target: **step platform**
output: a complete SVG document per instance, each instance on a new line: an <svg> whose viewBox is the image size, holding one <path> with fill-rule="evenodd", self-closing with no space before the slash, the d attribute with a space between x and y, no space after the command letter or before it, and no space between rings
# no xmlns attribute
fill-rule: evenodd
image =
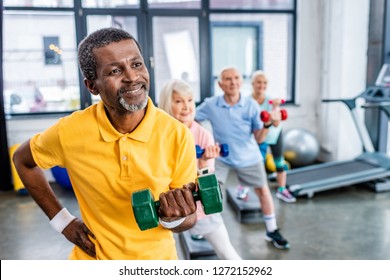
<svg viewBox="0 0 390 280"><path fill-rule="evenodd" d="M204 239L198 240L194 240L188 230L183 232L179 233L179 239L182 245L186 261L187 260L201 259L203 258L213 256L217 257L216 256L214 249L208 241Z"/></svg>
<svg viewBox="0 0 390 280"><path fill-rule="evenodd" d="M246 198L242 199L237 197L237 193L238 187L229 187L226 189L227 197L227 201L236 212L236 216L239 222L244 223L251 224L258 223L262 223L263 221L262 213L260 203L258 197L250 187L246 197Z"/></svg>

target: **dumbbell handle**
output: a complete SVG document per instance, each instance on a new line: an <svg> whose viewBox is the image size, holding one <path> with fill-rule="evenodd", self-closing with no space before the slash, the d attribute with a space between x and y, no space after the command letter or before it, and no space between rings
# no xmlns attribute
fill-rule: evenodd
<svg viewBox="0 0 390 280"><path fill-rule="evenodd" d="M229 152L229 149L227 144L220 144L220 154L223 158L224 157L228 156ZM201 158L204 153L205 150L203 149L198 145L196 145L196 156L197 158Z"/></svg>
<svg viewBox="0 0 390 280"><path fill-rule="evenodd" d="M285 99L281 99L281 104L285 104L286 102L286 100ZM273 104L273 100L272 99L268 101L269 104Z"/></svg>

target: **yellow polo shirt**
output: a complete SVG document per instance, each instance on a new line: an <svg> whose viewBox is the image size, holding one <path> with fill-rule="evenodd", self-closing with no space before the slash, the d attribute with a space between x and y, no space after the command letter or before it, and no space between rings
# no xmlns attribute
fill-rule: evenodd
<svg viewBox="0 0 390 280"><path fill-rule="evenodd" d="M180 188L185 184L196 180L196 160L194 140L188 128L155 106L149 98L145 117L132 133L122 134L115 130L108 119L102 102L62 118L54 125L31 139L31 149L36 164L45 170L56 165L66 167L80 207L81 218L96 237L95 243L97 259L178 259L172 232L160 226L146 231L141 231L135 221L131 203L131 194L136 190L150 188L156 200L159 194L173 188ZM70 259L92 259L75 245L70 255Z"/></svg>

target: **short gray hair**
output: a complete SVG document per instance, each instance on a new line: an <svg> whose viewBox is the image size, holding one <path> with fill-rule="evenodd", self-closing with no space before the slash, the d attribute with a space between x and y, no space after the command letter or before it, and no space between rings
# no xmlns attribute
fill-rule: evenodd
<svg viewBox="0 0 390 280"><path fill-rule="evenodd" d="M235 67L233 66L226 66L222 68L219 75L218 80L220 82L222 81L223 73L228 70L234 70L236 71L241 75L240 71Z"/></svg>
<svg viewBox="0 0 390 280"><path fill-rule="evenodd" d="M118 42L124 40L134 40L141 53L141 49L139 44L133 36L129 33L121 29L113 28L104 28L96 31L90 34L85 38L81 41L78 47L78 60L80 69L85 78L89 80L97 80L96 69L97 64L93 51L96 48L102 47L114 42Z"/></svg>

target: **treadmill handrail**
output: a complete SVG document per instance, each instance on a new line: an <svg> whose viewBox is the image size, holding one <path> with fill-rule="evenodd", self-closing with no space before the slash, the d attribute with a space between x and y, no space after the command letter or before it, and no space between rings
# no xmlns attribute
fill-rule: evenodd
<svg viewBox="0 0 390 280"><path fill-rule="evenodd" d="M390 102L374 102L370 103L367 103L361 107L366 108L378 108L384 112L385 112L388 118L390 118Z"/></svg>
<svg viewBox="0 0 390 280"><path fill-rule="evenodd" d="M380 106L379 108L386 113L387 117L390 118L390 105L386 105L388 106Z"/></svg>
<svg viewBox="0 0 390 280"><path fill-rule="evenodd" d="M353 120L357 129L358 134L360 139L361 139L363 145L364 151L369 152L375 152L375 149L372 141L366 126L362 120L359 117L356 110L356 99L362 95L360 93L360 95L354 98L350 99L324 99L321 101L326 102L341 102L345 104L349 109L352 115Z"/></svg>
<svg viewBox="0 0 390 280"><path fill-rule="evenodd" d="M322 102L342 102L346 105L347 105L350 110L354 109L355 107L356 109L356 98L352 98L354 99L323 99Z"/></svg>

